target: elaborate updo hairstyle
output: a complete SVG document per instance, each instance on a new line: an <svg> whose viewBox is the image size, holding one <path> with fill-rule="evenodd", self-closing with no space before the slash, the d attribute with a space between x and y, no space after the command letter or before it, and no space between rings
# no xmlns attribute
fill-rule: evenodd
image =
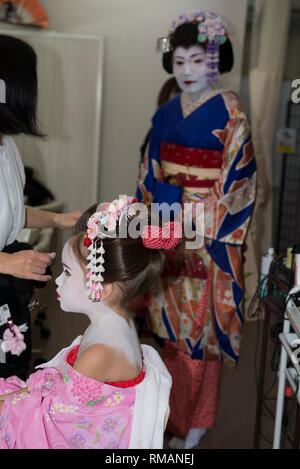
<svg viewBox="0 0 300 469"><path fill-rule="evenodd" d="M202 47L205 52L205 44L200 44L198 40L199 31L198 30L198 23L188 22L190 23L185 23L177 27L173 34L170 37L171 51L164 53L162 58L163 66L167 73L172 74L173 72L173 53L177 47L182 47L186 49L192 46L196 45ZM227 38L226 42L220 45L219 72L221 74L231 71L233 67L234 63L234 57L233 50L231 42L229 38Z"/></svg>
<svg viewBox="0 0 300 469"><path fill-rule="evenodd" d="M163 250L153 249L149 249L144 246L141 236L139 236L135 239L129 237L123 238L118 237L119 231L119 227L117 223L116 237L112 238L106 237L102 238L103 244L105 251L105 270L102 275L105 283L118 283L122 292L122 296L121 303L125 304L149 290L158 279L163 269L165 261L165 255ZM88 263L87 259L88 251L84 244L84 240L87 229L87 223L89 219L97 210L97 205L92 205L80 218L76 223L73 235L71 239L71 244L74 254L82 265L86 266ZM97 248L100 247L100 239L97 242ZM146 225L151 220L144 220Z"/></svg>

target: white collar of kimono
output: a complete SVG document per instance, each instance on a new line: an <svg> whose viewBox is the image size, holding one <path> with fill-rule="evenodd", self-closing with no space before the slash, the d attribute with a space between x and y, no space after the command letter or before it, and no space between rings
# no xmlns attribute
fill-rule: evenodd
<svg viewBox="0 0 300 469"><path fill-rule="evenodd" d="M207 66L206 53L202 47L197 45L195 45L188 48L178 47L175 50L173 56L173 73L181 90L188 94L193 100L197 100L204 94L205 94L212 89L207 83Z"/></svg>

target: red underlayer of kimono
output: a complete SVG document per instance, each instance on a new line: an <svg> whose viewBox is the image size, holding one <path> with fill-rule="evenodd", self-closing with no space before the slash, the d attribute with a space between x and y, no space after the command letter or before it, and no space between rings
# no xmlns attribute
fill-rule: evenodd
<svg viewBox="0 0 300 469"><path fill-rule="evenodd" d="M154 117L148 156L144 160L140 169L137 197L143 202L170 203L204 203L204 246L194 251L207 273L206 278L194 275L161 276L159 288L152 291L148 296L149 321L153 332L159 337L165 339L165 363L173 379L170 405L171 411L168 428L177 435L185 438L190 428L208 428L214 425L217 405L222 359L232 364L238 360L241 344L243 316L242 311L243 286L242 263L242 248L254 203L255 193L256 169L249 123L236 95L229 91L215 91L197 103L191 102L186 94L181 94L159 109ZM197 211L192 220L196 225Z"/></svg>
<svg viewBox="0 0 300 469"><path fill-rule="evenodd" d="M141 372L136 378L129 380L117 382L109 382L104 384L108 384L111 386L122 388L127 388L138 385L141 381L142 382L145 376L145 372L144 367ZM79 347L79 345L72 349L71 349L66 358L67 363L71 366L73 367L76 361L78 353Z"/></svg>

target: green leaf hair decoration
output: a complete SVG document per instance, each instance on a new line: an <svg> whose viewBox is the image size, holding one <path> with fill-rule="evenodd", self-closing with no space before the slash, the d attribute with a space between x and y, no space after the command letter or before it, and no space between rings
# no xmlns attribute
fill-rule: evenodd
<svg viewBox="0 0 300 469"><path fill-rule="evenodd" d="M206 34L199 34L198 37L198 41L201 43L205 42L207 39L207 38Z"/></svg>

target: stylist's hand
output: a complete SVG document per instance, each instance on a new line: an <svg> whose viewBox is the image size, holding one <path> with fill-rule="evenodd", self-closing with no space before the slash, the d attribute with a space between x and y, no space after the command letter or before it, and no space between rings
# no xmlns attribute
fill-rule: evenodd
<svg viewBox="0 0 300 469"><path fill-rule="evenodd" d="M55 225L57 228L64 229L72 229L75 225L77 221L81 216L83 212L81 211L73 211L75 212L63 213L57 213L55 219Z"/></svg>
<svg viewBox="0 0 300 469"><path fill-rule="evenodd" d="M45 274L47 268L52 262L56 255L55 253L42 253L32 250L28 250L24 251L20 251L12 254L6 254L5 262L4 263L5 269L3 269L3 273L11 275L18 278L28 279L38 281L43 281L45 282L51 279L51 276Z"/></svg>

